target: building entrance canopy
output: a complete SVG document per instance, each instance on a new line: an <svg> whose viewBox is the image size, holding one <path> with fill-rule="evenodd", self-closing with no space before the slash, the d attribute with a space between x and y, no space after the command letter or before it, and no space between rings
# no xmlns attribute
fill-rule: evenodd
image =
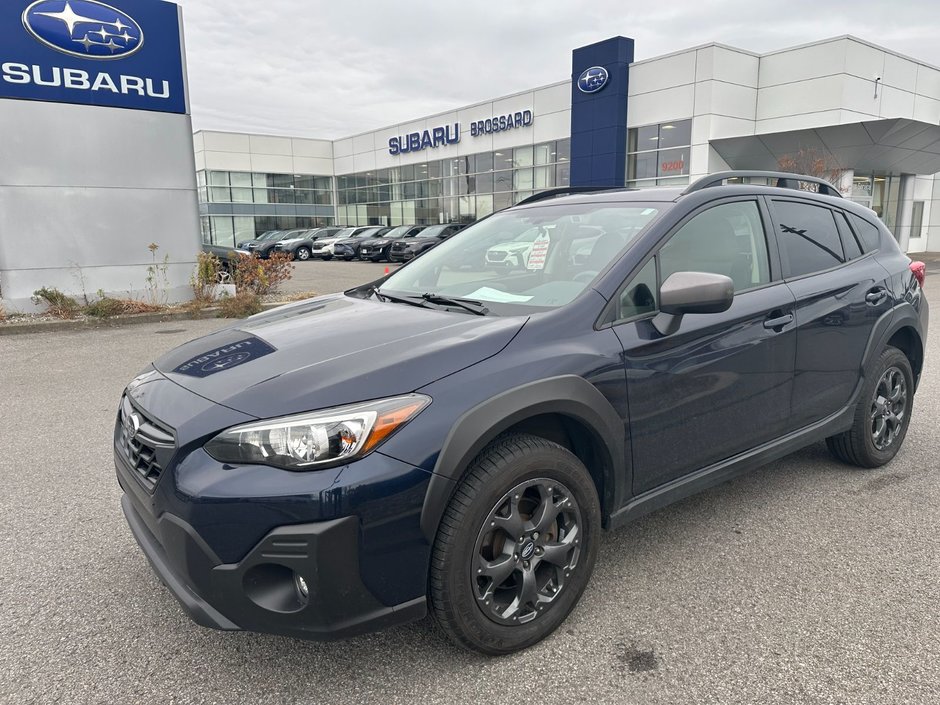
<svg viewBox="0 0 940 705"><path fill-rule="evenodd" d="M778 168L781 159L794 156L802 150L815 152L831 159L831 167L857 172L883 174L932 174L940 172L940 126L907 119L886 119L759 135L714 140L710 143L731 168L772 170Z"/></svg>

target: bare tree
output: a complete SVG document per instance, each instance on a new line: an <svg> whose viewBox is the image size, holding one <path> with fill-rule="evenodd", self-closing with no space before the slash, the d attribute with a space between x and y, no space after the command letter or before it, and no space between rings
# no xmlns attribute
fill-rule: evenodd
<svg viewBox="0 0 940 705"><path fill-rule="evenodd" d="M840 189L842 177L845 171L831 153L821 152L813 146L808 148L801 148L796 152L781 156L778 160L778 169L783 172L793 173L825 179L835 187ZM817 184L801 182L799 187L803 190L818 191Z"/></svg>

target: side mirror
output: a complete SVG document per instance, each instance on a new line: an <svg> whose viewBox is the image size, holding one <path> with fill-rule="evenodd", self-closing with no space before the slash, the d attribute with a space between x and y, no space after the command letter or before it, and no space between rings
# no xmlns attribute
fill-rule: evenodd
<svg viewBox="0 0 940 705"><path fill-rule="evenodd" d="M728 276L711 273L699 272L676 272L669 276L663 283L660 289L660 312L651 322L661 335L671 335L677 330L683 315L689 313L719 313L728 310L732 304L734 296L734 283Z"/></svg>

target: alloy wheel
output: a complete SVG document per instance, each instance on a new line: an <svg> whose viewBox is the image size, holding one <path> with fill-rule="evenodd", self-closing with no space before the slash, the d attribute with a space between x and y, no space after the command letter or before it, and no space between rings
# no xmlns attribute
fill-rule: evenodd
<svg viewBox="0 0 940 705"><path fill-rule="evenodd" d="M872 402L870 413L872 441L876 449L883 451L891 446L902 430L906 415L908 398L906 381L903 372L897 367L892 366L885 371L876 387Z"/></svg>
<svg viewBox="0 0 940 705"><path fill-rule="evenodd" d="M489 619L500 624L513 625L530 622L544 614L557 600L578 564L581 548L582 519L581 510L572 492L561 483L551 479L539 478L520 483L501 498L489 513L478 534L471 562L471 582L478 606Z"/></svg>

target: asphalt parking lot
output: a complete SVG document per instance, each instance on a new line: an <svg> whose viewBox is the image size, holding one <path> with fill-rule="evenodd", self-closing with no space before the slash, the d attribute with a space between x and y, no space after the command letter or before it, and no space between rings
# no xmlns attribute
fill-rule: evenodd
<svg viewBox="0 0 940 705"><path fill-rule="evenodd" d="M821 444L643 519L604 539L594 579L579 606L555 636L522 654L491 660L455 650L428 621L340 643L311 643L253 634L216 632L192 625L152 572L123 521L110 453L113 416L123 385L160 352L226 324L207 320L0 337L0 538L4 558L0 588L0 702L131 703L529 703L937 703L940 692L940 322L931 329L927 365L905 446L891 466L877 471L857 471L832 461ZM346 287L344 278L385 269L383 264L302 263L310 288L322 292ZM940 311L940 278L926 284L933 311Z"/></svg>

